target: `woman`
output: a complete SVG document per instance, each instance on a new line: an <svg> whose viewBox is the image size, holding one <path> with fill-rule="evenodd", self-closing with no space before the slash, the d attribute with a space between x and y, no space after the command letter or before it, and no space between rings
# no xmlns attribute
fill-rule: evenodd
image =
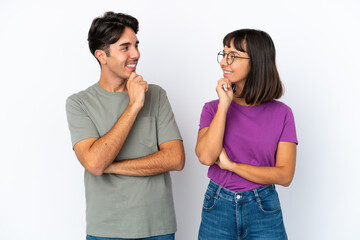
<svg viewBox="0 0 360 240"><path fill-rule="evenodd" d="M242 29L227 34L223 40L224 50L218 53L218 61L223 71L223 77L217 83L216 91L219 99L206 103L202 111L196 149L196 153L201 163L209 166L208 177L211 179L205 196L199 233L199 240L258 239L287 239L278 197L274 184L289 186L294 175L295 167L297 140L294 119L291 109L283 103L275 100L281 97L283 92L282 86L275 63L275 48L270 36L266 32L249 29Z"/></svg>

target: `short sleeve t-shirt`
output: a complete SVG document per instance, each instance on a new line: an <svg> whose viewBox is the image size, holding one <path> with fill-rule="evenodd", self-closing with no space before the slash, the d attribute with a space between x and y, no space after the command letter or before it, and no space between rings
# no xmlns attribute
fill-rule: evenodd
<svg viewBox="0 0 360 240"><path fill-rule="evenodd" d="M255 106L243 106L238 104L233 101L230 106L227 113L225 131L224 133L223 146L230 159L235 162L257 166L275 166L275 158L278 142L291 142L298 143L296 133L294 117L292 111L288 106L281 102L274 100L269 102ZM215 164L209 167L208 173L208 177L216 183L234 192L241 192L250 190L262 186L266 186L249 181L234 173L226 170L222 170L218 165ZM217 111L219 100L215 100L205 104L202 111L199 126L199 130L205 127L209 127Z"/></svg>
<svg viewBox="0 0 360 240"><path fill-rule="evenodd" d="M168 172L148 177L136 177L113 174L104 174L100 176L94 176L85 170L86 218L87 225L86 230L87 234L100 237L119 238L140 238L168 234L176 232L176 222L174 209L170 174ZM119 161L127 159L133 159L149 155L158 151L161 143L173 140L181 140L181 136L176 123L171 107L164 90L158 86L150 84L145 96L145 102L137 117L121 150L114 161ZM67 117L73 146L80 141L89 138L99 138L106 134L115 124L129 103L129 97L127 92L109 92L105 90L97 83L87 89L71 96L67 99L66 106Z"/></svg>

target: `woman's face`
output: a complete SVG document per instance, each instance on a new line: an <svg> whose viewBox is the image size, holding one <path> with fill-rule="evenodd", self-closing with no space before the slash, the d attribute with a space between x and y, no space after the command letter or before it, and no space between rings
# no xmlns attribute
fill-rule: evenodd
<svg viewBox="0 0 360 240"><path fill-rule="evenodd" d="M227 55L221 60L220 65L223 71L223 75L225 79L226 78L230 80L230 82L237 85L240 84L243 86L243 84L245 84L246 79L250 70L250 62L249 55L245 52L238 51L234 46L233 40L232 39L230 46L231 47L224 46L224 53ZM234 61L230 65L227 63L226 58L231 58L230 52L234 53L233 54L233 59L229 59L228 63L229 62ZM244 42L244 49L246 49L246 42ZM241 57L243 58L238 58Z"/></svg>

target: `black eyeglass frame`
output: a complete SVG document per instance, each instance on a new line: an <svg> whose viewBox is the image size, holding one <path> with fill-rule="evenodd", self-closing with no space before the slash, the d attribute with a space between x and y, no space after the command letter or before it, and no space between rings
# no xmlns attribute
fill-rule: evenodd
<svg viewBox="0 0 360 240"><path fill-rule="evenodd" d="M225 53L224 51L220 51L219 53L218 51L217 58L217 62L220 63L223 58L226 57L226 62L229 66L230 65L234 62L235 58L247 59L251 59L250 58L237 56L236 57L235 52L233 52ZM219 61L219 56L221 56L221 58ZM230 60L228 59L231 59L231 62L229 62ZM233 55L230 55L231 54Z"/></svg>

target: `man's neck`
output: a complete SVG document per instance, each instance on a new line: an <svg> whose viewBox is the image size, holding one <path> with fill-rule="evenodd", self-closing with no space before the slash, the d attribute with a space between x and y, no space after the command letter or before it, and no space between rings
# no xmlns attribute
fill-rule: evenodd
<svg viewBox="0 0 360 240"><path fill-rule="evenodd" d="M111 76L110 74L106 74L106 72L102 71L101 74L99 82L99 85L104 89L109 92L125 92L127 91L126 82L127 84L127 79L122 79L118 77Z"/></svg>

